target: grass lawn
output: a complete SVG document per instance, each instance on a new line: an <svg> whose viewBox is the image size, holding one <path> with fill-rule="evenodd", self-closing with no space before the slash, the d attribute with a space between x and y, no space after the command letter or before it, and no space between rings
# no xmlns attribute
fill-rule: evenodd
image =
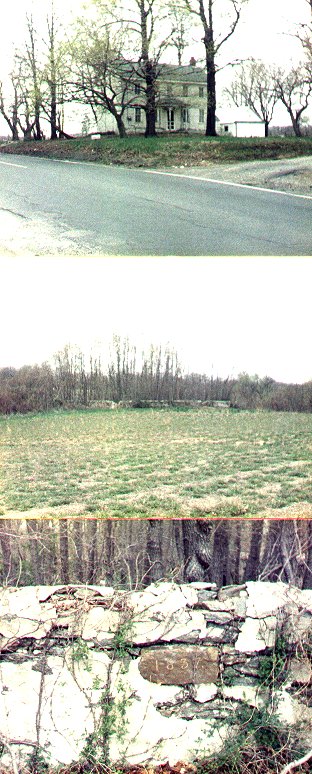
<svg viewBox="0 0 312 774"><path fill-rule="evenodd" d="M103 136L96 141L89 138L36 142L16 142L0 146L0 152L28 155L34 155L54 158L101 162L105 164L121 164L138 167L191 166L213 163L226 163L262 159L274 159L312 154L312 137L295 137L243 138L221 137L211 138L200 135L189 136L178 134L153 138L139 136L131 136L122 139L116 136Z"/></svg>
<svg viewBox="0 0 312 774"><path fill-rule="evenodd" d="M253 412L238 412L228 409L201 408L185 410L164 409L154 410L130 409L58 412L48 414L0 417L0 439L2 466L0 501L1 516L24 515L35 516L38 508L41 515L90 515L100 517L222 516L261 515L295 504L310 503L312 512L312 414Z"/></svg>

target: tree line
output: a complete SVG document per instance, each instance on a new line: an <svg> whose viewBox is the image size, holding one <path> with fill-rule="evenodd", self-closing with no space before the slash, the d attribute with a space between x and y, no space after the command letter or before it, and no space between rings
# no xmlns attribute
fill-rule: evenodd
<svg viewBox="0 0 312 774"><path fill-rule="evenodd" d="M271 378L242 373L235 378L184 372L177 353L174 349L151 346L147 353L142 353L126 339L114 335L106 363L102 363L101 356L90 356L88 362L80 349L67 346L54 356L54 364L26 365L20 368L5 367L0 369L0 413L5 414L51 411L56 409L105 408L112 404L143 408L151 406L194 404L227 406L237 409L312 412L312 381L302 384L288 384L278 382Z"/></svg>
<svg viewBox="0 0 312 774"><path fill-rule="evenodd" d="M15 51L9 84L0 83L0 112L7 123L13 140L19 139L21 133L24 139L42 140L47 126L51 139L69 137L65 127L65 105L76 103L85 106L97 121L106 110L114 117L118 134L124 138L127 133L126 113L135 96L135 104L145 113L145 136L156 136L156 117L159 83L163 70L164 56L180 65L185 61L188 49L195 41L201 48L201 60L206 83L206 136L216 136L217 72L225 66L221 54L228 41L236 32L248 0L143 0L89 0L86 13L76 19L70 30L65 30L56 14L52 0L43 34L31 13L26 16L24 45ZM297 65L275 67L252 58L229 63L238 67L227 95L235 105L247 105L265 124L267 134L275 105L279 100L287 110L295 135L301 136L303 113L307 109L312 89L312 23L299 19L293 34L300 40L302 56ZM88 132L89 118L86 114L84 132ZM312 16L310 0L306 0L310 11Z"/></svg>
<svg viewBox="0 0 312 774"><path fill-rule="evenodd" d="M96 584L100 582L120 588L141 588L159 580L175 580L179 582L202 581L216 583L218 587L252 580L283 581L302 588L312 588L312 521L307 519L191 519L113 520L81 519L71 517L67 519L0 519L0 585L11 585Z"/></svg>

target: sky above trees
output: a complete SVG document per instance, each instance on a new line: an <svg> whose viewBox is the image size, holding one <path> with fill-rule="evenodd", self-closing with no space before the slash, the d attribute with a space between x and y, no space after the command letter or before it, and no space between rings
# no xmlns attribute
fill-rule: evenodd
<svg viewBox="0 0 312 774"><path fill-rule="evenodd" d="M284 64L288 62L291 55L295 56L299 49L293 40L293 46L287 34L294 31L294 24L309 20L309 9L306 0L274 0L249 0L244 9L236 35L229 42L227 52L234 52L238 56L251 56L262 58L269 61L273 59ZM51 0L17 0L12 4L7 4L1 26L0 34L1 52L0 64L2 69L6 69L12 46L22 44L25 33L25 19L26 13L31 14L43 24L46 16L51 7ZM74 16L79 14L80 10L86 13L89 3L82 0L54 0L54 10L66 26Z"/></svg>
<svg viewBox="0 0 312 774"><path fill-rule="evenodd" d="M221 67L230 61L252 57L262 59L267 62L288 66L292 60L295 65L302 57L302 48L294 36L296 25L309 21L309 6L306 0L275 0L248 0L244 6L239 24L235 33L222 49L220 59ZM27 15L33 14L34 22L39 32L44 30L46 15L50 11L52 0L16 0L15 4L7 4L1 24L0 37L0 80L5 81L12 67L14 50L22 46L26 36L25 20ZM92 2L80 0L54 0L54 9L68 34L71 21L82 12L87 14ZM190 55L194 55L198 62L204 55L203 45L199 42L201 34L200 28L190 38L190 45L185 52L185 62L189 61ZM218 74L218 103L222 102L222 89L229 85L234 73L233 67L227 67ZM289 123L286 110L279 105L275 111L273 123ZM164 56L168 60L175 61L175 54L174 50ZM6 133L7 127L1 120L0 132Z"/></svg>
<svg viewBox="0 0 312 774"><path fill-rule="evenodd" d="M195 371L221 377L234 376L243 371L263 377L267 375L279 381L300 383L312 379L312 370L310 354L312 258L93 258L1 258L1 285L5 288L0 309L0 327L6 334L2 338L0 367L39 363L52 358L54 353L68 344L75 345L87 353L107 352L114 333L129 338L139 351L151 344L169 344L177 350L182 366L188 371Z"/></svg>

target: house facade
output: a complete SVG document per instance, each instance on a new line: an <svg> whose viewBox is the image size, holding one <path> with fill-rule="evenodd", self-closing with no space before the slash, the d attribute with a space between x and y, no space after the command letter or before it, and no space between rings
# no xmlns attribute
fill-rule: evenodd
<svg viewBox="0 0 312 774"><path fill-rule="evenodd" d="M185 66L163 65L158 82L157 107L157 129L159 133L179 131L204 132L206 123L207 97L206 74L204 69L197 67L195 63Z"/></svg>
<svg viewBox="0 0 312 774"><path fill-rule="evenodd" d="M207 100L206 74L204 69L196 66L195 62L188 65L160 65L160 71L157 80L156 111L156 128L158 133L183 131L200 132L204 133L206 122ZM133 75L133 82L129 87L127 97L127 105L123 118L128 134L142 134L145 130L145 114L144 105L145 95L144 84L141 77ZM93 122L90 130L90 122L88 131L98 131L103 132L116 131L116 123L114 118L108 111L104 111L97 123Z"/></svg>

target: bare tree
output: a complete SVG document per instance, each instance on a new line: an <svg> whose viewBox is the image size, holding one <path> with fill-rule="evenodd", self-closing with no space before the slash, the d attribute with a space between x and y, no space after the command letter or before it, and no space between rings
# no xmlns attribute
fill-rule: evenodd
<svg viewBox="0 0 312 774"><path fill-rule="evenodd" d="M50 138L53 140L63 136L68 137L64 129L64 118L63 109L65 98L65 85L68 66L66 47L64 43L60 41L60 23L55 13L53 0L51 0L51 7L50 14L47 15L46 22L47 33L44 41L43 58L44 63L42 75L43 79L41 107L50 124Z"/></svg>
<svg viewBox="0 0 312 774"><path fill-rule="evenodd" d="M0 112L3 117L7 123L11 131L13 140L19 140L18 127L19 119L18 121L19 98L18 90L16 81L13 75L11 77L11 82L13 94L13 98L10 104L6 107L4 95L2 82L0 82Z"/></svg>
<svg viewBox="0 0 312 774"><path fill-rule="evenodd" d="M24 59L26 68L26 78L28 73L30 76L33 98L34 124L34 140L42 140L43 134L41 127L40 119L42 99L42 80L40 66L38 61L37 48L37 35L32 15L26 17L27 22L28 38L25 47L26 51Z"/></svg>
<svg viewBox="0 0 312 774"><path fill-rule="evenodd" d="M177 5L176 0L168 3L168 13L172 19L172 30L170 47L173 47L177 53L178 65L182 66L182 60L185 49L189 43L189 16L186 9Z"/></svg>
<svg viewBox="0 0 312 774"><path fill-rule="evenodd" d="M69 99L85 104L90 107L96 121L100 118L103 111L108 111L115 119L120 137L126 137L125 114L126 110L133 100L133 79L134 67L131 62L125 59L122 52L124 39L127 34L127 26L121 21L117 29L113 28L109 17L94 19L91 25L87 20L79 20L75 35L70 43L71 65L71 71L68 81Z"/></svg>
<svg viewBox="0 0 312 774"><path fill-rule="evenodd" d="M312 81L310 69L304 63L292 68L288 72L280 68L276 71L274 80L277 97L285 107L290 117L294 132L297 137L302 136L302 127L301 125L303 112L308 108L310 96L312 92Z"/></svg>
<svg viewBox="0 0 312 774"><path fill-rule="evenodd" d="M206 73L207 81L207 107L206 136L216 136L216 84L217 58L221 48L234 33L240 20L242 5L249 0L228 0L227 5L228 9L227 20L227 27L225 31L219 34L215 34L215 20L217 13L217 6L220 14L224 8L224 0L219 5L213 0L183 0L186 7L190 14L196 17L202 26L203 32L203 41L205 52Z"/></svg>
<svg viewBox="0 0 312 774"><path fill-rule="evenodd" d="M265 121L265 135L267 138L269 131L269 126L278 97L275 86L274 77L274 70L263 62L252 59L240 68L230 87L225 90L225 91L237 107L244 105L248 107L259 119Z"/></svg>

